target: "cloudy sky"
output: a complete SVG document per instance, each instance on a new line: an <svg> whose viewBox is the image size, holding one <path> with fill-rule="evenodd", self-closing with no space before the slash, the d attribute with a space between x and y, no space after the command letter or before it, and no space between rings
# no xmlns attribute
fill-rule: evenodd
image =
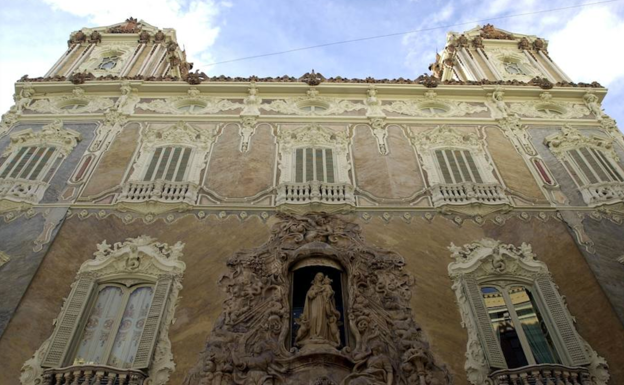
<svg viewBox="0 0 624 385"><path fill-rule="evenodd" d="M606 111L622 125L624 121L624 52L617 47L624 39L624 1L578 0L498 0L487 2L479 0L229 0L106 0L1 0L0 10L0 113L4 113L12 105L13 83L24 74L35 77L44 75L63 52L70 32L81 28L115 24L132 16L159 27L174 27L178 33L178 40L186 49L195 67L211 75L248 76L253 74L260 76L301 75L313 68L326 76L394 78L398 77L413 78L425 72L436 51L444 47L446 31L465 31L487 19L583 4L595 4L585 7L492 20L496 26L513 32L534 34L548 39L550 55L575 82L598 81L610 89L604 104ZM213 65L228 60L338 41L424 29L428 31L302 51L286 54Z"/></svg>

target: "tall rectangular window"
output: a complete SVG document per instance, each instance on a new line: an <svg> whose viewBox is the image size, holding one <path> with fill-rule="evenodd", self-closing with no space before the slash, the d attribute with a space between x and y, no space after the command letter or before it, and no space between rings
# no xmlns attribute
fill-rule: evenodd
<svg viewBox="0 0 624 385"><path fill-rule="evenodd" d="M147 170L144 177L144 181L162 180L173 181L183 181L189 162L192 149L184 147L160 147L155 150Z"/></svg>
<svg viewBox="0 0 624 385"><path fill-rule="evenodd" d="M43 172L48 164L50 162L55 151L55 147L38 147L33 146L29 147L23 147L13 154L10 160L5 165L0 174L0 178L17 178L31 180L38 180L42 178L44 173Z"/></svg>
<svg viewBox="0 0 624 385"><path fill-rule="evenodd" d="M568 153L589 184L592 184L604 182L624 182L624 179L617 167L599 150L585 146L584 148L569 150Z"/></svg>
<svg viewBox="0 0 624 385"><path fill-rule="evenodd" d="M452 184L467 182L478 183L483 183L482 179L470 151L466 150L441 149L435 151L435 156L441 172L441 176L445 183Z"/></svg>
<svg viewBox="0 0 624 385"><path fill-rule="evenodd" d="M301 183L311 181L317 181L330 183L334 183L335 179L335 175L333 153L332 149L324 148L298 148L295 153L295 163L294 167L295 173L295 183Z"/></svg>

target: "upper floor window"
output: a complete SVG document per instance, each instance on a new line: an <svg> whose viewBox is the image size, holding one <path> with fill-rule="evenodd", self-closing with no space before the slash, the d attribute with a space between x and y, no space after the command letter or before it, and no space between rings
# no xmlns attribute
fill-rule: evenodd
<svg viewBox="0 0 624 385"><path fill-rule="evenodd" d="M576 331L573 321L545 264L537 259L530 246L524 243L519 247L492 239L486 238L460 247L451 244L449 248L455 261L448 265L448 269L458 301L464 327L468 330L467 356L469 360L466 364L469 381L474 384L495 383L514 383L515 379L522 378L525 383L563 383L568 378L576 378L580 384L592 379L594 384L605 385L609 377L605 361L597 355Z"/></svg>
<svg viewBox="0 0 624 385"><path fill-rule="evenodd" d="M298 148L295 152L294 168L295 172L295 183L301 183L311 181L317 181L329 183L334 183L335 179L334 159L332 148L313 148Z"/></svg>
<svg viewBox="0 0 624 385"><path fill-rule="evenodd" d="M581 171L586 183L595 184L593 183L608 182L623 182L624 180L618 166L614 165L601 150L589 147L581 147L581 148L569 150L568 153L572 159L576 168Z"/></svg>
<svg viewBox="0 0 624 385"><path fill-rule="evenodd" d="M191 157L192 149L188 147L160 147L156 148L143 179L145 181L161 180L172 181L183 181L185 176L188 164Z"/></svg>
<svg viewBox="0 0 624 385"><path fill-rule="evenodd" d="M174 367L170 350L171 344L166 333L162 333L173 320L176 299L181 288L181 278L186 266L179 259L184 246L180 243L170 246L147 236L141 236L110 245L105 241L98 245L94 259L84 262L78 272L70 293L59 315L51 338L41 346L31 359L23 365L21 380L23 385L46 383L53 385L67 384L68 379L77 384L105 381L109 384L120 384L134 377L137 384L148 380L155 385L165 385ZM156 361L153 356L156 350L160 352ZM49 378L48 383L41 378Z"/></svg>
<svg viewBox="0 0 624 385"><path fill-rule="evenodd" d="M480 183L484 183L474 160L469 150L457 149L440 149L435 151L436 160L442 174L445 183L461 183L465 182Z"/></svg>
<svg viewBox="0 0 624 385"><path fill-rule="evenodd" d="M116 66L119 59L119 57L115 56L110 56L108 57L104 57L101 62L98 66L98 69L105 70L112 70Z"/></svg>
<svg viewBox="0 0 624 385"><path fill-rule="evenodd" d="M513 75L525 75L525 72L519 64L519 63L508 61L504 61L503 64L506 72Z"/></svg>
<svg viewBox="0 0 624 385"><path fill-rule="evenodd" d="M23 147L13 154L5 164L0 173L0 178L17 178L31 180L38 180L42 179L54 158L55 147L43 147L31 146L29 147Z"/></svg>

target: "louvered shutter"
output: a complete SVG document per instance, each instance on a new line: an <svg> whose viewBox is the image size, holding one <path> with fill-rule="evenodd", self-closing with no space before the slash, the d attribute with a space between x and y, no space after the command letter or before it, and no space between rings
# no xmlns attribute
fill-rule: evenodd
<svg viewBox="0 0 624 385"><path fill-rule="evenodd" d="M163 315L167 302L173 279L169 278L161 278L157 283L155 288L151 306L148 313L138 347L135 359L133 364L133 368L140 369L148 368L152 357L162 320Z"/></svg>
<svg viewBox="0 0 624 385"><path fill-rule="evenodd" d="M84 313L85 308L93 291L94 281L90 278L82 278L77 281L68 298L66 307L59 319L57 324L49 347L42 365L44 367L62 367L68 350L74 335L78 328L78 325Z"/></svg>
<svg viewBox="0 0 624 385"><path fill-rule="evenodd" d="M475 279L466 277L462 279L462 287L466 296L469 300L474 317L478 328L478 332L484 352L491 368L502 369L507 368L507 364L503 354L498 340L491 325L489 316L482 298L481 291Z"/></svg>
<svg viewBox="0 0 624 385"><path fill-rule="evenodd" d="M589 364L589 359L585 350L584 345L577 333L571 319L567 316L567 312L559 295L550 278L543 276L536 279L536 285L551 321L555 329L555 333L560 337L559 339L563 345L565 351L564 354L569 358L569 365L573 366L577 366Z"/></svg>

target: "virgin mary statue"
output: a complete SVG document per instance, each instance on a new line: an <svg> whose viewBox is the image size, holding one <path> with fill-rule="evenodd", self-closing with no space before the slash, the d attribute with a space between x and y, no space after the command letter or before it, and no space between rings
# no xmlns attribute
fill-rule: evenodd
<svg viewBox="0 0 624 385"><path fill-rule="evenodd" d="M316 274L311 286L306 295L303 313L296 321L299 326L295 341L296 346L324 345L335 348L340 345L340 332L338 327L338 323L340 318L340 312L336 310L335 299L335 294L331 286L331 280L322 273Z"/></svg>

